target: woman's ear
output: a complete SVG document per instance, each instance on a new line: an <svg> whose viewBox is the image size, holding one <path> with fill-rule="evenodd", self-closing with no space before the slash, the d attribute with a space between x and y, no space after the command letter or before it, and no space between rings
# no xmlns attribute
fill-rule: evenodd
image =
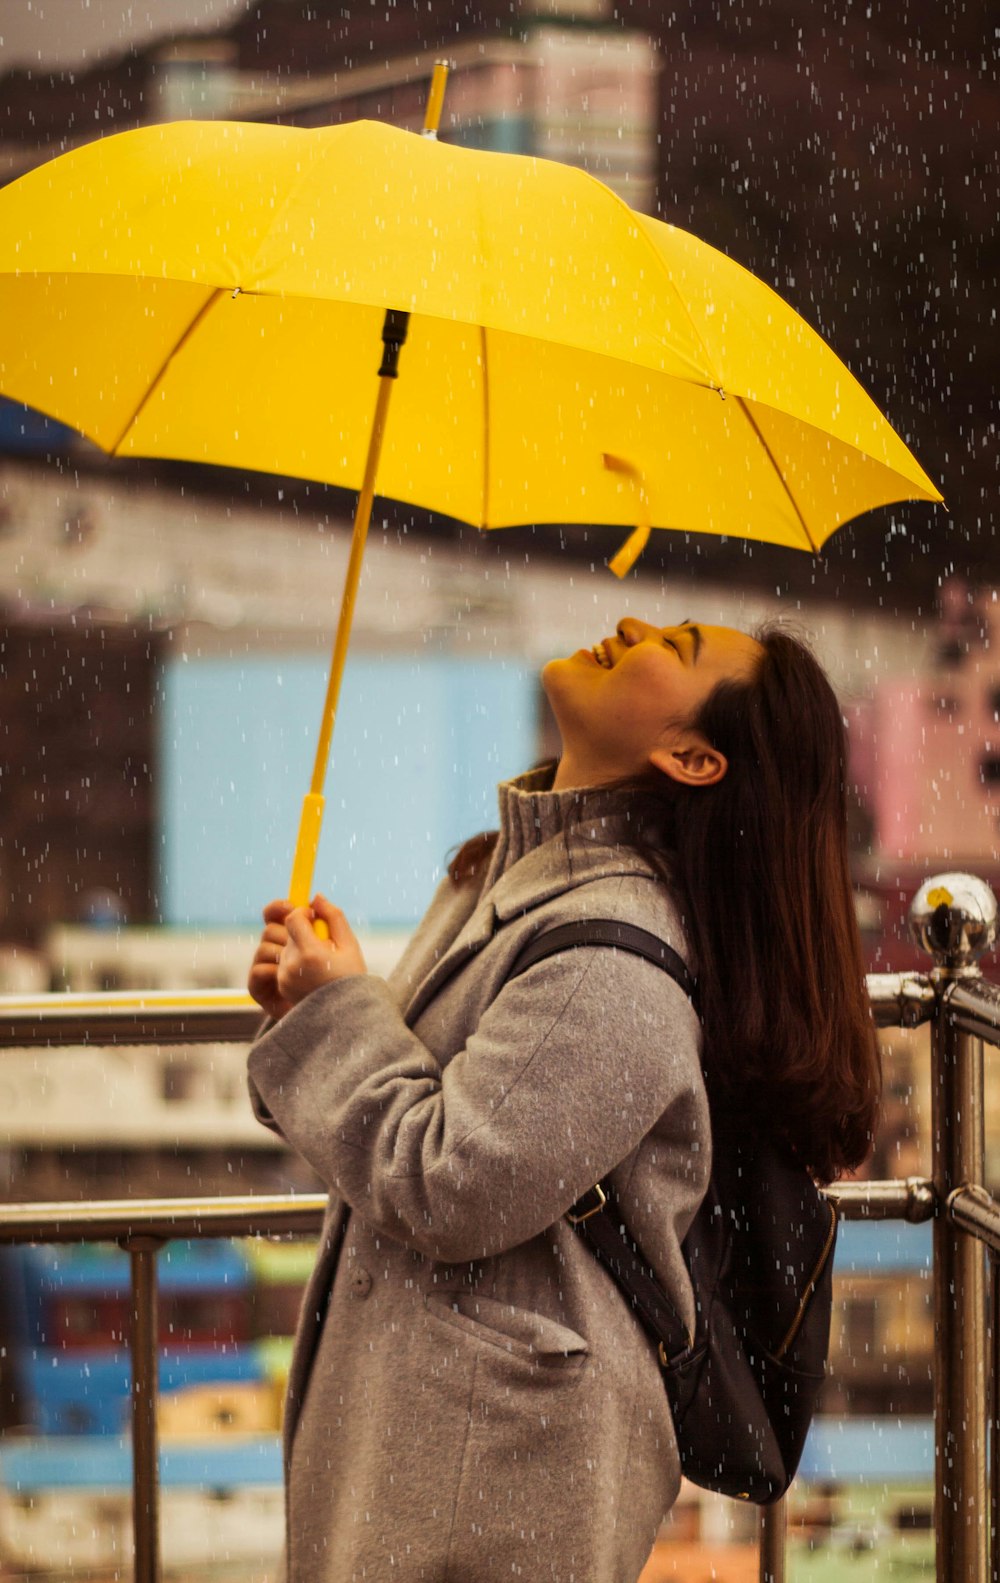
<svg viewBox="0 0 1000 1583"><path fill-rule="evenodd" d="M716 784L724 778L728 769L728 761L725 755L713 747L702 736L692 736L668 746L655 747L649 754L649 763L678 783L692 787L704 787Z"/></svg>

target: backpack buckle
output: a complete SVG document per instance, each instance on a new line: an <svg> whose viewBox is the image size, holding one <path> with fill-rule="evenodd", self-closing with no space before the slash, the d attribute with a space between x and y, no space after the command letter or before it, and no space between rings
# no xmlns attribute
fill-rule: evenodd
<svg viewBox="0 0 1000 1583"><path fill-rule="evenodd" d="M572 1226L576 1226L598 1213L603 1209L607 1201L607 1195L599 1182L578 1198L566 1213L566 1218ZM584 1208L587 1199L590 1194L596 1195L596 1202Z"/></svg>
<svg viewBox="0 0 1000 1583"><path fill-rule="evenodd" d="M692 1336L686 1346L682 1347L673 1357L668 1356L664 1343L661 1339L657 1345L658 1360L663 1370L671 1370L687 1360L692 1350L694 1338Z"/></svg>

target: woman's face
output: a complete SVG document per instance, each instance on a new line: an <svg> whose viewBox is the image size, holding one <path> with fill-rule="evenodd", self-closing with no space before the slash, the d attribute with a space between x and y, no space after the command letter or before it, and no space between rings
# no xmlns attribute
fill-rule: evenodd
<svg viewBox="0 0 1000 1583"><path fill-rule="evenodd" d="M615 634L567 658L550 661L542 670L542 682L554 712L564 747L555 784L562 787L594 785L644 772L651 764L680 781L710 785L726 772L726 760L691 725L705 700L721 681L747 678L764 651L754 639L734 629L686 622L661 628L628 616L619 623Z"/></svg>

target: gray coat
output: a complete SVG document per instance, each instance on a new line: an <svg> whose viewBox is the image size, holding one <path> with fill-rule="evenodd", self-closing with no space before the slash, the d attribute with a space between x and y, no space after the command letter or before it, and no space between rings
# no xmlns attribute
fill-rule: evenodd
<svg viewBox="0 0 1000 1583"><path fill-rule="evenodd" d="M257 1042L250 1056L251 1089L260 1118L277 1127L331 1188L318 1262L304 1298L286 1404L285 1439L291 1583L487 1583L519 1577L556 1583L634 1583L679 1485L679 1468L670 1414L653 1347L610 1280L562 1217L578 1195L610 1172L631 1229L689 1321L693 1302L679 1246L706 1187L710 1163L708 1110L699 1064L700 1027L687 999L669 977L645 960L598 946L561 954L504 983L518 950L536 931L577 918L628 918L685 952L684 936L670 893L623 838L622 817L594 815L562 835L569 794L539 793L529 776L501 788L501 838L484 886L456 889L446 879L391 981L359 975L315 991Z"/></svg>

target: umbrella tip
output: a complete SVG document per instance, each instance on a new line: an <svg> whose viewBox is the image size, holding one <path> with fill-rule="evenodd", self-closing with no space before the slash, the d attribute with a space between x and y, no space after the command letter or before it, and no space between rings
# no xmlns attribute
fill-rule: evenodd
<svg viewBox="0 0 1000 1583"><path fill-rule="evenodd" d="M432 77L425 114L423 133L425 137L436 140L442 111L446 85L451 63L445 59L439 59L434 64Z"/></svg>

